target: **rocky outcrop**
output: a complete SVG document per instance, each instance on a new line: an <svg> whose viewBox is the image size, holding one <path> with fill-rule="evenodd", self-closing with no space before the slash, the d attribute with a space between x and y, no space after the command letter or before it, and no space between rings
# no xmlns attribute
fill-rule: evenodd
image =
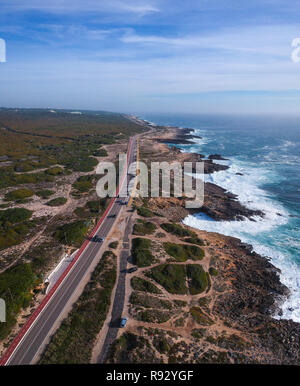
<svg viewBox="0 0 300 386"><path fill-rule="evenodd" d="M213 160L229 160L225 158L224 158L219 154L212 154L208 156L208 159Z"/></svg>
<svg viewBox="0 0 300 386"><path fill-rule="evenodd" d="M205 213L214 219L219 221L223 220L227 221L236 220L244 220L245 217L253 220L253 216L264 216L263 212L256 210L248 209L237 200L237 196L227 191L221 187L217 185L210 183L205 183L204 190L204 204L200 210Z"/></svg>
<svg viewBox="0 0 300 386"><path fill-rule="evenodd" d="M215 263L220 273L214 284L214 288L219 291L224 282L227 290L220 294L214 304L213 311L223 322L237 329L250 338L256 348L255 356L258 363L295 364L300 364L300 324L289 320L276 320L273 316L280 313L280 304L289 294L289 289L280 282L279 272L265 257L253 252L251 246L243 244L238 239L219 235L225 242L227 255L230 255L230 261L220 259Z"/></svg>
<svg viewBox="0 0 300 386"><path fill-rule="evenodd" d="M204 163L204 173L207 174L211 174L215 172L222 171L229 169L230 168L226 165L217 164L210 160L205 160Z"/></svg>

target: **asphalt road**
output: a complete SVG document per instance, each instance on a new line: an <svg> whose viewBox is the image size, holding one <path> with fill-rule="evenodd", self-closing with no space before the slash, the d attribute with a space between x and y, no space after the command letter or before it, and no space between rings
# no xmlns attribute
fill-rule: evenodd
<svg viewBox="0 0 300 386"><path fill-rule="evenodd" d="M123 241L123 247L120 256L119 273L117 286L114 299L111 318L108 331L101 351L97 360L98 363L104 363L108 355L112 345L117 336L120 327L120 323L124 306L125 294L125 284L126 274L127 262L130 256L129 243L129 234L131 234L132 228L132 218L130 217L127 223L125 231L125 235Z"/></svg>
<svg viewBox="0 0 300 386"><path fill-rule="evenodd" d="M90 266L99 253L103 253L102 249L103 243L90 241L87 245L71 270L56 290L41 312L39 314L12 354L4 361L2 359L2 364L9 365L19 365L30 364L33 360L43 344L48 337L54 324L64 310L76 290L86 275ZM116 221L116 218L122 207L126 202L128 198L121 198L119 199L114 199L112 206L95 235L105 238L108 234ZM128 158L128 163L134 162L135 157L136 137L132 137L132 141ZM122 264L124 266L123 258L121 258ZM125 277L124 279L124 289L125 287ZM121 308L118 305L117 309ZM110 216L117 215L114 217Z"/></svg>

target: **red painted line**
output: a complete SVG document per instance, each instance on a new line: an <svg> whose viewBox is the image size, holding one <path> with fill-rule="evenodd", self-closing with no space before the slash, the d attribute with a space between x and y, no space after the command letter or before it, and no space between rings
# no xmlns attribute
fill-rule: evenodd
<svg viewBox="0 0 300 386"><path fill-rule="evenodd" d="M52 288L43 300L30 317L26 323L12 342L2 357L0 361L0 366L4 366L10 358L20 342L26 334L30 328L37 319L39 315L48 303L62 282L66 277L75 264L79 259L87 245L88 245L91 240L87 239L81 247L73 260L65 270ZM104 213L90 235L89 238L92 238L98 230L106 217L116 199L116 197L113 197L110 202ZM132 138L130 138L128 146L127 159L127 166L128 168L129 157L131 150L132 142ZM121 186L123 185L127 172L127 168L121 182ZM120 190L120 186L118 186L116 190L116 196L117 196Z"/></svg>

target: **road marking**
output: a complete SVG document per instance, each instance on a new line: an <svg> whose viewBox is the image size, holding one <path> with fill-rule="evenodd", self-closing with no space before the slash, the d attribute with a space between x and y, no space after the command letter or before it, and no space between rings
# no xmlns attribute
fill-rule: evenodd
<svg viewBox="0 0 300 386"><path fill-rule="evenodd" d="M82 255L86 249L86 247L90 245L90 240L100 228L113 206L116 200L116 197L113 197L101 218L87 240L83 244L75 257L73 261L66 269L53 287L30 317L29 319L15 338L0 360L0 366L6 365L10 362L18 348L27 335L34 325L38 320L40 316L47 308L54 295L58 289L62 284L76 265ZM117 196L124 182L127 172L129 159L130 159L132 143L132 138L130 138L128 146L127 161L127 168L122 180L121 185L117 187L116 192L116 196Z"/></svg>
<svg viewBox="0 0 300 386"><path fill-rule="evenodd" d="M138 177L139 173L139 138L137 138L137 153L136 170L136 174L135 181L132 193L131 192L130 198L128 202L128 206L130 207L132 205L133 199L134 198L136 197L136 193Z"/></svg>

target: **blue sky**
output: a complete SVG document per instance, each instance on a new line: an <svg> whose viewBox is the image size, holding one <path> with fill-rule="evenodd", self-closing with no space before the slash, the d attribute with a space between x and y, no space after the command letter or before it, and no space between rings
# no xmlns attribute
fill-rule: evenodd
<svg viewBox="0 0 300 386"><path fill-rule="evenodd" d="M6 41L7 51L7 63L0 63L0 106L98 109L136 113L149 112L221 113L282 113L295 114L300 112L300 63L294 63L291 59L293 39L300 37L300 3L293 0L67 0L0 0L0 37Z"/></svg>

